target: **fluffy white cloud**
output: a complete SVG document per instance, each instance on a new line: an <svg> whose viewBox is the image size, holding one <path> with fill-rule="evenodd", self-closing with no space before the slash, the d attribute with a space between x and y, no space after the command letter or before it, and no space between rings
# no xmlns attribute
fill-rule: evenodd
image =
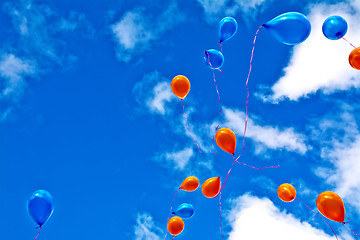
<svg viewBox="0 0 360 240"><path fill-rule="evenodd" d="M248 126L247 128L246 137L250 138L256 143L257 151L261 151L265 148L274 150L285 149L288 151L294 151L303 154L307 151L310 147L306 145L305 141L306 139L304 135L295 132L293 128L280 128L272 126L260 125L254 120L248 118ZM228 108L224 108L225 121L221 126L231 128L237 136L242 136L243 134L245 122L245 114L237 110L233 110Z"/></svg>
<svg viewBox="0 0 360 240"><path fill-rule="evenodd" d="M246 194L232 201L233 205L232 209L227 216L227 218L233 230L229 234L229 240L242 239L260 240L267 239L288 240L286 239L299 240L307 239L316 240L334 239L334 237L327 234L320 230L313 227L308 223L300 220L296 218L291 214L281 211L267 198L260 198Z"/></svg>
<svg viewBox="0 0 360 240"><path fill-rule="evenodd" d="M330 40L325 37L322 32L322 24L327 17L334 15L339 15L346 19L349 26L348 32L345 36L347 40L354 41L360 38L360 30L358 27L358 20L360 17L360 9L355 10L355 0L351 3L340 3L335 5L319 4L309 6L310 10L308 17L312 26L312 30L308 39L304 42L294 47L292 55L288 65L284 70L284 74L271 88L272 94L263 98L266 100L277 102L287 98L291 100L297 100L302 97L306 97L311 94L320 91L326 95L338 90L346 90L353 87L359 88L360 84L360 72L352 68L348 62L348 56L353 49L348 43L343 40Z"/></svg>
<svg viewBox="0 0 360 240"><path fill-rule="evenodd" d="M151 43L160 38L163 33L173 28L173 26L184 20L184 16L179 12L176 4L171 4L160 16L154 16L146 15L145 9L137 9L132 11L126 12L120 20L111 26L111 28L116 44L116 53L119 60L126 62L130 61L134 56L143 52L149 48Z"/></svg>
<svg viewBox="0 0 360 240"><path fill-rule="evenodd" d="M24 77L34 74L36 70L36 68L33 63L21 59L12 54L5 54L1 56L0 63L0 85L5 86L1 89L1 93L0 97L16 97L20 95L24 90L25 82Z"/></svg>
<svg viewBox="0 0 360 240"><path fill-rule="evenodd" d="M154 221L151 215L150 215L146 213L141 213L143 214L138 214L136 222L137 223L134 228L135 240L160 240L162 235L164 234L162 230Z"/></svg>
<svg viewBox="0 0 360 240"><path fill-rule="evenodd" d="M171 162L176 165L176 166L179 170L183 170L189 162L189 161L192 157L194 154L194 152L192 148L185 148L185 149L178 151L169 153L165 153L164 158L169 162Z"/></svg>

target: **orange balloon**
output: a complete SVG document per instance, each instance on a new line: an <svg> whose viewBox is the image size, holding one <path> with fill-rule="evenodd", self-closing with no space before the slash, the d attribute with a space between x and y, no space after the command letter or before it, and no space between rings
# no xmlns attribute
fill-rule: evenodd
<svg viewBox="0 0 360 240"><path fill-rule="evenodd" d="M221 185L220 178L221 177L212 177L214 178L210 178L205 181L202 186L202 192L205 197L212 198L216 196L219 193Z"/></svg>
<svg viewBox="0 0 360 240"><path fill-rule="evenodd" d="M175 236L176 235L178 235L183 231L184 227L184 222L181 217L175 216L171 218L170 218L167 224L167 228L170 233L171 234Z"/></svg>
<svg viewBox="0 0 360 240"><path fill-rule="evenodd" d="M180 187L180 189L187 191L194 191L198 188L199 184L199 180L195 177L193 176L189 176L191 177L187 177L182 183Z"/></svg>
<svg viewBox="0 0 360 240"><path fill-rule="evenodd" d="M349 62L352 67L357 70L360 70L360 47L355 49L350 53L349 58Z"/></svg>
<svg viewBox="0 0 360 240"><path fill-rule="evenodd" d="M279 186L277 190L277 193L280 199L285 202L291 202L295 199L296 195L296 191L294 187L291 184L285 183Z"/></svg>
<svg viewBox="0 0 360 240"><path fill-rule="evenodd" d="M221 128L216 132L215 139L218 146L223 150L229 153L233 154L235 153L236 141L236 137L233 131L227 128Z"/></svg>
<svg viewBox="0 0 360 240"><path fill-rule="evenodd" d="M181 99L183 99L186 97L190 90L190 84L189 79L182 75L178 75L172 79L171 86L172 91L175 95Z"/></svg>
<svg viewBox="0 0 360 240"><path fill-rule="evenodd" d="M340 222L340 223L344 222L345 216L345 210L343 202L339 195L333 192L329 191L325 191L319 195L316 202L318 210L326 217L334 221Z"/></svg>

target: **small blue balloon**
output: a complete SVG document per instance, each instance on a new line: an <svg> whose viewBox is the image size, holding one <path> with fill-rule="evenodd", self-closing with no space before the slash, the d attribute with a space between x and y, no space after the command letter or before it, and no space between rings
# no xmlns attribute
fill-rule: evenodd
<svg viewBox="0 0 360 240"><path fill-rule="evenodd" d="M274 18L268 22L263 25L276 39L285 44L290 45L295 45L305 41L308 37L311 31L311 26L309 20L303 14L296 12L289 12L280 15Z"/></svg>
<svg viewBox="0 0 360 240"><path fill-rule="evenodd" d="M348 25L345 19L340 16L331 16L324 21L322 28L323 33L325 36L327 38L331 40L337 40L341 38L346 34L348 27Z"/></svg>
<svg viewBox="0 0 360 240"><path fill-rule="evenodd" d="M176 215L182 218L189 218L193 216L194 212L194 208L192 204L184 203L180 205L176 210L171 213L175 215Z"/></svg>
<svg viewBox="0 0 360 240"><path fill-rule="evenodd" d="M54 209L53 198L51 194L45 190L38 190L33 193L28 201L28 211L30 215L39 226L42 226L48 219L51 215Z"/></svg>
<svg viewBox="0 0 360 240"><path fill-rule="evenodd" d="M237 31L238 25L235 19L231 17L224 17L220 22L218 28L219 38L219 42L221 43L233 37Z"/></svg>
<svg viewBox="0 0 360 240"><path fill-rule="evenodd" d="M206 65L210 67L210 68L217 69L221 67L222 67L224 61L224 57L222 53L220 51L213 49L209 49L211 50L207 50L204 52L205 56L205 61Z"/></svg>

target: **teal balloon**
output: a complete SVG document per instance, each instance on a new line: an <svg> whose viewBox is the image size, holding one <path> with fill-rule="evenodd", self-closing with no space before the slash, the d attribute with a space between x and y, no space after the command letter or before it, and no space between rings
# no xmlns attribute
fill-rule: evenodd
<svg viewBox="0 0 360 240"><path fill-rule="evenodd" d="M345 19L340 16L331 16L324 21L322 28L323 33L325 37L331 40L337 40L341 38L346 34L348 27L348 25Z"/></svg>
<svg viewBox="0 0 360 240"><path fill-rule="evenodd" d="M280 15L274 18L268 22L263 25L276 39L285 44L290 45L296 45L301 43L307 39L311 31L311 25L308 19L303 14L296 12L289 12Z"/></svg>
<svg viewBox="0 0 360 240"><path fill-rule="evenodd" d="M184 203L183 203L174 211L171 213L182 218L189 218L193 216L194 212L194 208L192 204Z"/></svg>
<svg viewBox="0 0 360 240"><path fill-rule="evenodd" d="M237 31L238 27L238 25L235 19L231 17L224 17L220 22L218 27L219 41L221 43L233 37Z"/></svg>
<svg viewBox="0 0 360 240"><path fill-rule="evenodd" d="M39 226L41 226L48 220L52 213L54 208L53 198L51 194L48 191L44 190L37 190L32 194L27 203L27 208L30 215Z"/></svg>
<svg viewBox="0 0 360 240"><path fill-rule="evenodd" d="M216 69L221 68L224 62L224 58L223 54L219 51L214 49L212 49L204 51L204 57L206 65L210 67L211 68Z"/></svg>

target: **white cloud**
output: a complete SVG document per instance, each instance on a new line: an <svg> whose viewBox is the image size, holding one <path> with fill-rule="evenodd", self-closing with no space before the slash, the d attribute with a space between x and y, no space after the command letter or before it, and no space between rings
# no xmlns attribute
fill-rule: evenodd
<svg viewBox="0 0 360 240"><path fill-rule="evenodd" d="M334 239L334 237L327 234L320 230L313 227L308 223L300 220L296 218L291 214L281 211L267 198L260 198L246 194L232 201L233 205L232 209L227 216L227 218L233 230L229 234L229 240L242 239L260 240L267 239L288 240L289 238L293 240L299 240L308 239L315 240Z"/></svg>
<svg viewBox="0 0 360 240"><path fill-rule="evenodd" d="M21 59L12 54L2 54L0 61L0 86L3 85L3 89L0 89L1 93L0 97L16 97L20 95L23 91L25 86L26 81L25 81L24 77L35 74L36 68L33 64L27 61Z"/></svg>
<svg viewBox="0 0 360 240"><path fill-rule="evenodd" d="M306 145L305 141L306 139L304 135L295 132L294 128L284 128L280 129L277 127L271 126L261 125L255 121L249 118L248 123L246 135L247 138L251 138L256 144L257 150L258 153L264 149L270 149L277 150L284 149L288 151L293 151L297 152L301 154L305 154L310 147ZM224 108L225 121L222 125L223 127L227 127L234 131L238 138L243 136L244 127L245 123L245 114L237 110L233 110L228 108Z"/></svg>
<svg viewBox="0 0 360 240"><path fill-rule="evenodd" d="M116 53L119 60L126 62L130 61L134 55L137 55L147 50L152 42L159 39L164 32L173 29L173 27L184 19L183 15L179 11L176 4L172 4L164 11L162 15L154 16L146 15L145 9L137 9L132 11L126 12L122 18L116 23L111 26L111 28L116 44Z"/></svg>
<svg viewBox="0 0 360 240"><path fill-rule="evenodd" d="M360 71L351 68L348 62L348 57L353 48L343 40L330 40L325 37L322 32L322 25L325 19L332 15L339 15L346 19L349 26L348 32L345 36L348 40L353 41L360 38L360 30L358 27L358 20L360 17L360 8L356 12L350 3L341 3L334 5L319 4L309 6L311 11L308 17L312 26L312 30L308 39L304 42L294 47L292 55L288 65L284 70L284 75L271 87L272 93L270 96L265 96L264 100L276 102L287 98L291 100L297 100L302 97L306 97L320 90L323 94L329 94L339 90L346 90L353 87L358 88L360 85Z"/></svg>
<svg viewBox="0 0 360 240"><path fill-rule="evenodd" d="M138 214L136 222L137 223L134 228L135 240L160 240L162 235L164 234L162 230L154 221L151 215L150 215L146 213L141 213L143 214Z"/></svg>
<svg viewBox="0 0 360 240"><path fill-rule="evenodd" d="M137 83L135 85L133 89L133 94L136 100L140 106L145 106L149 112L158 114L163 115L167 114L171 109L165 106L176 99L175 95L171 92L171 81L161 76L159 72L155 71L144 75L143 79Z"/></svg>
<svg viewBox="0 0 360 240"><path fill-rule="evenodd" d="M178 151L169 153L165 153L165 158L169 163L169 161L175 164L178 169L183 170L187 165L194 154L194 152L192 148L185 148L185 149Z"/></svg>

